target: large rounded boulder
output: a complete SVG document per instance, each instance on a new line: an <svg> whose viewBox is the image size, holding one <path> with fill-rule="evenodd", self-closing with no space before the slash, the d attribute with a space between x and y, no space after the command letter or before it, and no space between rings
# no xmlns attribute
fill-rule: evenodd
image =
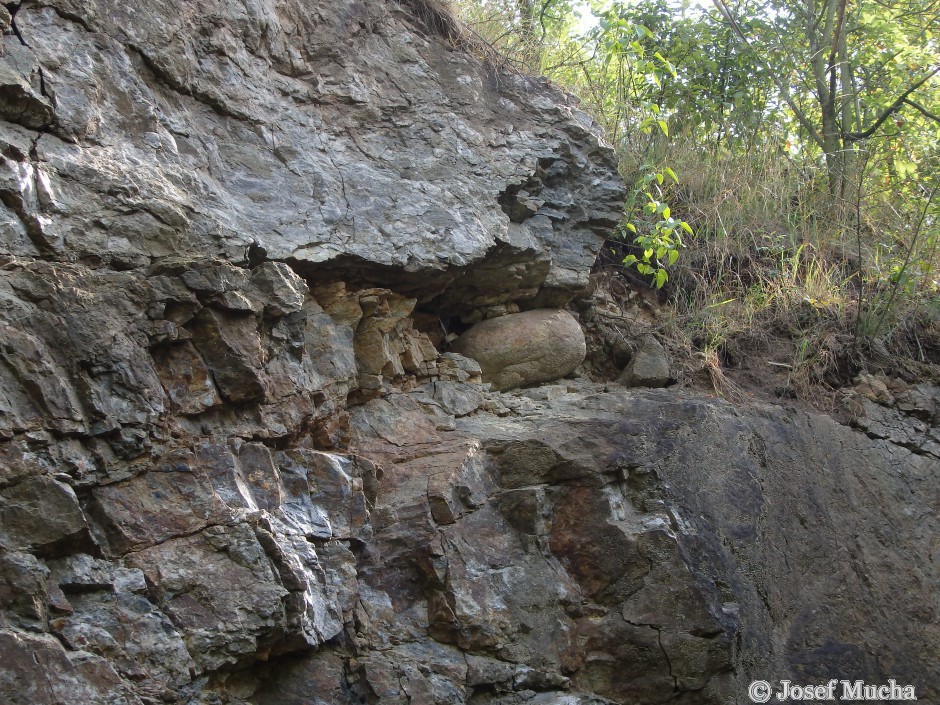
<svg viewBox="0 0 940 705"><path fill-rule="evenodd" d="M489 382L495 390L504 390L557 380L573 372L586 357L586 344L583 332L576 319L567 311L552 309L537 309L486 320L477 324L465 332L455 343L454 350L477 361L480 365L484 382Z"/></svg>

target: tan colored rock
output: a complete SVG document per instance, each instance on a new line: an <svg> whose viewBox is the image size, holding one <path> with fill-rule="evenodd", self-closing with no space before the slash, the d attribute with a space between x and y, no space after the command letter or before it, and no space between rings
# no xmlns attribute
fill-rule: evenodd
<svg viewBox="0 0 940 705"><path fill-rule="evenodd" d="M576 319L565 310L537 309L484 321L472 327L457 340L454 348L456 352L476 360L481 366L484 382L490 382L495 389L504 390L556 380L572 373L585 358L586 346L584 335Z"/></svg>

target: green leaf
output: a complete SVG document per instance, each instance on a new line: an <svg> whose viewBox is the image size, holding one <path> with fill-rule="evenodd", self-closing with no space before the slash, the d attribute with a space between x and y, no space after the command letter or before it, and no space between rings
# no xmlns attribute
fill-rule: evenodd
<svg viewBox="0 0 940 705"><path fill-rule="evenodd" d="M659 184L663 184L664 180L664 177L662 173L656 173L655 176Z"/></svg>
<svg viewBox="0 0 940 705"><path fill-rule="evenodd" d="M636 257L635 256L631 254L626 256L623 261L623 264L629 266L637 262L638 261Z"/></svg>
<svg viewBox="0 0 940 705"><path fill-rule="evenodd" d="M735 301L735 298L730 298L723 301L714 303L709 305L705 306L706 309L715 308L725 305L731 302Z"/></svg>
<svg viewBox="0 0 940 705"><path fill-rule="evenodd" d="M680 223L680 227L687 231L690 235L694 234L692 228L687 222L683 221Z"/></svg>
<svg viewBox="0 0 940 705"><path fill-rule="evenodd" d="M667 123L663 120L658 120L657 122L664 135L668 137L669 136L668 127ZM657 80L657 84L658 86L658 82Z"/></svg>
<svg viewBox="0 0 940 705"><path fill-rule="evenodd" d="M657 289L661 288L666 282L668 278L668 275L665 269L660 269L656 271L655 281L655 285Z"/></svg>
<svg viewBox="0 0 940 705"><path fill-rule="evenodd" d="M677 260L679 256L678 250L673 249L668 251L668 263L671 267Z"/></svg>
<svg viewBox="0 0 940 705"><path fill-rule="evenodd" d="M673 179L675 183L678 183L678 179L674 171L669 167L665 167L664 172L668 175Z"/></svg>
<svg viewBox="0 0 940 705"><path fill-rule="evenodd" d="M664 219L668 219L670 217L671 211L669 207L668 206L663 209L662 214L662 215Z"/></svg>
<svg viewBox="0 0 940 705"><path fill-rule="evenodd" d="M637 230L635 226L631 223L626 223L625 227L633 233L636 234Z"/></svg>

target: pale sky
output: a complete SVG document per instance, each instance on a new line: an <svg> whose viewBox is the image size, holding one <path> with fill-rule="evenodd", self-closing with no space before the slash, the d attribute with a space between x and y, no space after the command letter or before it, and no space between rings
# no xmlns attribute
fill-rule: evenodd
<svg viewBox="0 0 940 705"><path fill-rule="evenodd" d="M578 33L582 34L588 31L595 26L596 20L591 11L589 4L582 0L580 0L574 3L574 8L579 14L581 18L577 26ZM711 7L713 4L711 0L684 0L686 7L690 8L695 7ZM603 5L609 5L606 1Z"/></svg>

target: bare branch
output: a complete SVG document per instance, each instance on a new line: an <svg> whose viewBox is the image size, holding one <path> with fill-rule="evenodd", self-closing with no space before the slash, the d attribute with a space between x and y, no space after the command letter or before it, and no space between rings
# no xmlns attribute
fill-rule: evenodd
<svg viewBox="0 0 940 705"><path fill-rule="evenodd" d="M866 139L876 132L879 127L892 115L898 111L908 98L908 96L922 86L931 78L940 72L940 65L939 65L913 84L903 93L886 109L882 113L869 128L863 131L844 134L843 139L846 143L854 142Z"/></svg>
<svg viewBox="0 0 940 705"><path fill-rule="evenodd" d="M940 115L932 113L927 110L922 106L909 98L905 98L904 103L913 107L926 117L937 122L940 122Z"/></svg>

